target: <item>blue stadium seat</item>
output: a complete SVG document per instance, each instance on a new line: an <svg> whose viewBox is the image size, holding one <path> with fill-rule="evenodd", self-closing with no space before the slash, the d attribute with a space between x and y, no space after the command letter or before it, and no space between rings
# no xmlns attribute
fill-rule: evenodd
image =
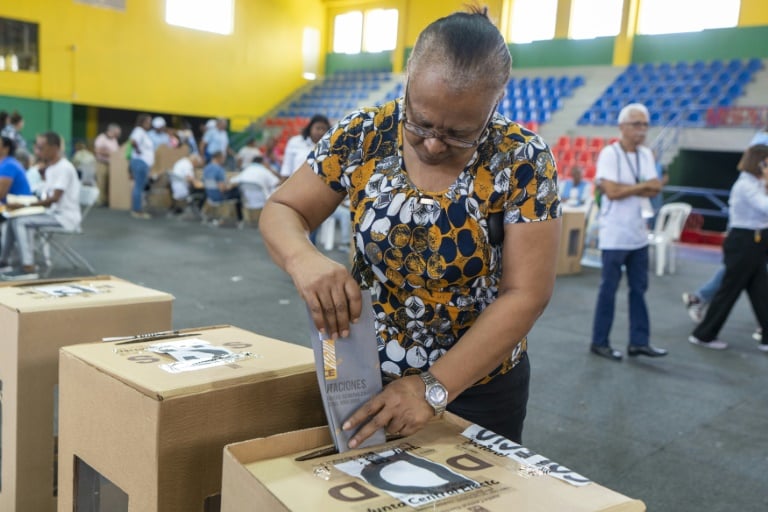
<svg viewBox="0 0 768 512"><path fill-rule="evenodd" d="M726 68L725 67L725 63L721 60L719 59L715 59L710 62L709 66L709 70L713 72L721 71Z"/></svg>
<svg viewBox="0 0 768 512"><path fill-rule="evenodd" d="M705 111L695 110L690 112L685 116L684 120L684 124L694 127L701 127L705 126L706 122L705 115Z"/></svg>
<svg viewBox="0 0 768 512"><path fill-rule="evenodd" d="M708 66L704 61L698 60L691 65L691 69L697 74L702 72L708 69Z"/></svg>
<svg viewBox="0 0 768 512"><path fill-rule="evenodd" d="M756 58L750 58L746 65L746 69L747 69L753 73L762 69L763 68L763 64L762 59Z"/></svg>
<svg viewBox="0 0 768 512"><path fill-rule="evenodd" d="M732 73L736 73L740 72L743 68L742 60L738 59L732 59L727 63L726 68L726 70Z"/></svg>

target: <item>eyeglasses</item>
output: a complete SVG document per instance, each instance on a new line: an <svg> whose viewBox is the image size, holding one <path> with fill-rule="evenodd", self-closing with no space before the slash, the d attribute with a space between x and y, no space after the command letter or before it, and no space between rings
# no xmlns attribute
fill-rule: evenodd
<svg viewBox="0 0 768 512"><path fill-rule="evenodd" d="M648 128L649 126L649 122L639 121L635 121L633 122L628 122L622 123L636 129L641 128Z"/></svg>
<svg viewBox="0 0 768 512"><path fill-rule="evenodd" d="M408 81L405 88L403 116L404 124L404 128L411 133L422 139L434 138L449 146L466 149L478 146L482 137L483 132L473 141L442 134L435 130L421 126L407 119L408 97ZM484 128L489 124L498 106L498 102L496 102L493 107L483 127Z"/></svg>

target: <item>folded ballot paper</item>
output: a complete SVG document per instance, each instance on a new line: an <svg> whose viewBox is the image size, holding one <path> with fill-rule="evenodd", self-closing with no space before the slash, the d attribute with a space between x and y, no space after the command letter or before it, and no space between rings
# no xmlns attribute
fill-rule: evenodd
<svg viewBox="0 0 768 512"><path fill-rule="evenodd" d="M12 210L4 207L1 213L7 218L12 218L20 216L41 214L46 213L46 208L42 206L28 206L39 199L33 195L23 195L7 194L6 199L7 204L22 205L24 206Z"/></svg>
<svg viewBox="0 0 768 512"><path fill-rule="evenodd" d="M332 339L316 330L310 314L310 327L317 375L324 407L334 444L340 453L348 450L348 443L355 431L342 431L342 425L361 405L381 391L382 383L370 291L362 290L363 301L361 315L358 322L350 325L349 337ZM359 447L366 447L383 443L387 440L384 430L380 429Z"/></svg>

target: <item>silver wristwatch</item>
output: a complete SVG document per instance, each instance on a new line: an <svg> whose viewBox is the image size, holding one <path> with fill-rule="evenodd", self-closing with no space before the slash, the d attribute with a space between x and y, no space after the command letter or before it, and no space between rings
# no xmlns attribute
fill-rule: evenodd
<svg viewBox="0 0 768 512"><path fill-rule="evenodd" d="M425 398L427 402L434 410L434 415L439 415L445 412L448 400L448 393L445 387L429 372L423 372L419 374L426 387L425 394Z"/></svg>

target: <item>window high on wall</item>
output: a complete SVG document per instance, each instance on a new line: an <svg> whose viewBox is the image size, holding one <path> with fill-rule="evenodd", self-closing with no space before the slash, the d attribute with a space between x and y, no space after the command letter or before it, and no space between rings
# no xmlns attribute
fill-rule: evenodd
<svg viewBox="0 0 768 512"><path fill-rule="evenodd" d="M557 0L514 0L510 14L508 40L515 43L526 43L538 40L546 40L554 38L557 7Z"/></svg>
<svg viewBox="0 0 768 512"><path fill-rule="evenodd" d="M397 38L398 14L397 9L375 9L366 12L363 34L363 50L367 52L377 52L393 50L396 46Z"/></svg>
<svg viewBox="0 0 768 512"><path fill-rule="evenodd" d="M638 34L661 34L699 31L705 29L733 27L737 26L741 0L719 0L712 8L704 7L700 0L643 0L639 5L638 28Z"/></svg>
<svg viewBox="0 0 768 512"><path fill-rule="evenodd" d="M372 9L364 13L360 11L352 11L335 16L334 23L333 52L338 53L354 54L362 51L369 52L378 52L392 50L396 47L397 37L398 15L397 9Z"/></svg>
<svg viewBox="0 0 768 512"><path fill-rule="evenodd" d="M166 0L166 12L165 21L171 25L226 35L233 33L234 17L234 0Z"/></svg>
<svg viewBox="0 0 768 512"><path fill-rule="evenodd" d="M621 28L622 10L623 1L613 0L572 0L572 5L569 34L570 39L586 39L615 36L619 34ZM669 4L671 0L666 0Z"/></svg>

